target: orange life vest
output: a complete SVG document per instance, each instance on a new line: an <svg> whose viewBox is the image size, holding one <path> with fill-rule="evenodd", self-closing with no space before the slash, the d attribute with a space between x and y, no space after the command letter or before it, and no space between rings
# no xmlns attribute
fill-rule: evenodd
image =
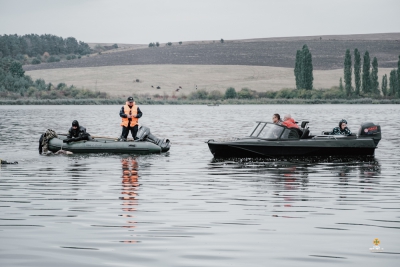
<svg viewBox="0 0 400 267"><path fill-rule="evenodd" d="M135 105L133 105L131 109L128 105L124 105L124 114L129 115L130 115L134 116L130 119L126 118L122 118L122 121L121 126L126 127L128 127L129 120L130 122L129 126L132 127L133 127L136 125L138 125L138 118L133 117L136 116L137 114L137 108L139 108Z"/></svg>
<svg viewBox="0 0 400 267"><path fill-rule="evenodd" d="M298 128L300 127L296 124L294 119L292 118L291 118L287 120L282 123L282 125L287 127L288 128Z"/></svg>

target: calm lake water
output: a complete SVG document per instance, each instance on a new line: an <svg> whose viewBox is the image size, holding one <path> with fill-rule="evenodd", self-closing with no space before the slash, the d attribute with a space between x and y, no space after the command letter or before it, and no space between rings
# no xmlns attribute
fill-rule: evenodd
<svg viewBox="0 0 400 267"><path fill-rule="evenodd" d="M0 159L18 161L19 165L2 165L0 173L0 266L194 266L400 266L400 105L249 105L208 107L204 106L143 106L141 124L149 127L155 136L170 139L172 144L170 152L159 155L125 155L85 154L42 156L38 154L38 138L48 127L65 134L75 118L93 135L116 137L120 135L119 106L0 106ZM290 113L298 121L309 120L311 132L317 134L324 130L331 130L343 118L347 119L349 128L356 133L361 122L371 121L382 125L383 138L372 159L327 159L321 160L291 159L266 162L231 160L213 160L205 140L245 136L257 120L271 120L272 114L277 112L281 114ZM375 238L379 239L384 252L370 253Z"/></svg>

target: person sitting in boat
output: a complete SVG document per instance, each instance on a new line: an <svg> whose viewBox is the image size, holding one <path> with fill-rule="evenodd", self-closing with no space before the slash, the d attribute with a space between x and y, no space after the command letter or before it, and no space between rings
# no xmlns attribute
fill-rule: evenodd
<svg viewBox="0 0 400 267"><path fill-rule="evenodd" d="M282 123L282 121L279 114L273 114L272 121L274 124L281 125Z"/></svg>
<svg viewBox="0 0 400 267"><path fill-rule="evenodd" d="M65 143L69 143L73 141L87 140L91 140L92 139L89 133L86 132L86 128L82 126L80 126L78 121L76 120L75 119L72 123L72 127L70 128L68 132L67 139L64 139L63 142Z"/></svg>
<svg viewBox="0 0 400 267"><path fill-rule="evenodd" d="M347 126L347 121L344 119L342 119L339 123L339 127L335 127L330 134L331 135L342 135L349 136L353 134Z"/></svg>
<svg viewBox="0 0 400 267"><path fill-rule="evenodd" d="M283 121L281 125L286 126L288 128L294 128L299 129L299 127L296 123L294 119L292 118L290 114L286 114L284 117Z"/></svg>
<svg viewBox="0 0 400 267"><path fill-rule="evenodd" d="M120 139L119 137L119 141L126 141L130 130L134 140L137 140L138 124L138 120L142 117L142 113L140 109L135 103L133 97L129 96L131 97L128 97L125 105L121 108L120 112L120 116L122 119L122 124L121 122L122 129L122 133Z"/></svg>

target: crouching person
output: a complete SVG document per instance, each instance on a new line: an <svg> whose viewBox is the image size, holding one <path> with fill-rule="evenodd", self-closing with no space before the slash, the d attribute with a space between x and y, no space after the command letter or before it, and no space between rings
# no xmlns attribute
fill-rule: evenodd
<svg viewBox="0 0 400 267"><path fill-rule="evenodd" d="M86 132L86 128L82 126L80 126L78 121L76 120L75 119L72 123L72 127L70 128L68 132L67 139L63 140L64 143L69 143L75 141L85 140L89 140L89 141L93 140L89 133Z"/></svg>

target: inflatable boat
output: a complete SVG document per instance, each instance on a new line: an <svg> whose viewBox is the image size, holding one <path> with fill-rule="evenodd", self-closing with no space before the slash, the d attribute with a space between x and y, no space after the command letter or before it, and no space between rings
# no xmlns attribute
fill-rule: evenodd
<svg viewBox="0 0 400 267"><path fill-rule="evenodd" d="M361 124L358 133L350 136L338 135L329 135L329 132L322 132L321 135L311 135L308 126L308 121L303 121L300 129L291 128L267 122L257 122L256 126L251 132L249 136L228 141L222 141L208 140L207 143L211 152L215 158L257 158L288 156L367 156L373 155L381 138L381 127L371 122Z"/></svg>
<svg viewBox="0 0 400 267"><path fill-rule="evenodd" d="M170 148L170 141L167 139L159 139L150 133L150 129L144 126L141 126L137 134L138 139L136 140L121 141L117 138L105 137L98 137L94 136L88 140L83 140L66 143L62 141L68 137L63 134L57 134L57 136L50 139L47 145L48 150L52 152L63 151L69 151L73 153L115 153L138 154L147 154L167 152Z"/></svg>

